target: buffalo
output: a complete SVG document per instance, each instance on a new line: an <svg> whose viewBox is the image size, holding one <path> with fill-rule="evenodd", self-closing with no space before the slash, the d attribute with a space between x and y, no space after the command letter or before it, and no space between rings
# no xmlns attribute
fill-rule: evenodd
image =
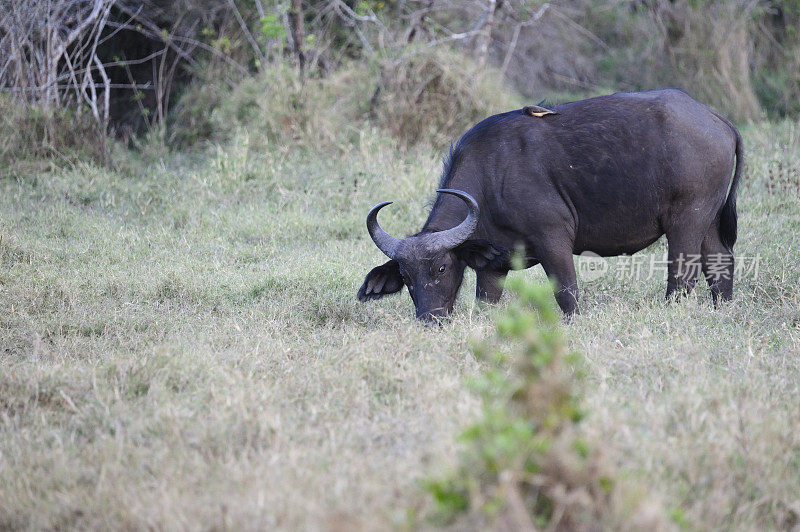
<svg viewBox="0 0 800 532"><path fill-rule="evenodd" d="M367 215L367 229L374 243L391 260L369 272L356 297L362 301L380 298L408 287L419 319L430 321L451 312L467 266L477 271L477 298L494 303L502 296L504 278L512 268L511 250L522 249L524 268L540 264L555 283L557 303L567 316L577 312L578 288L573 255L589 252L602 256L634 254L666 235L668 244L666 298L691 290L701 268L708 282L714 304L733 297L733 249L737 236L736 194L743 164L742 138L731 122L677 88L613 94L558 105L550 109L526 108L492 116L476 124L459 139L446 158L436 200L420 233L401 239L387 234L377 222L378 211L392 202L378 203ZM687 267L690 257L697 257L697 268Z"/></svg>

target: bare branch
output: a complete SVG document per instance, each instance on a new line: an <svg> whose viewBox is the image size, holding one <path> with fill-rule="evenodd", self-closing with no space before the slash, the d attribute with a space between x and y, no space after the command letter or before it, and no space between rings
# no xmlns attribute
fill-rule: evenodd
<svg viewBox="0 0 800 532"><path fill-rule="evenodd" d="M185 50L174 43L188 44L204 50L221 59L230 65L238 69L242 75L250 75L249 70L228 55L215 48L195 39L178 35L172 35L170 41L165 43L191 65L197 67L197 61ZM163 36L158 27L151 23L140 19L139 21L144 26L140 29L128 24L124 29L130 29L138 31L147 37L159 40L164 41ZM109 22L108 27L118 27L120 23ZM130 13L129 9L126 13Z"/></svg>
<svg viewBox="0 0 800 532"><path fill-rule="evenodd" d="M446 37L439 39L434 40L427 43L428 46L436 46L444 43L461 40L467 39L475 36L480 34L482 30L478 29L460 33L452 33Z"/></svg>
<svg viewBox="0 0 800 532"><path fill-rule="evenodd" d="M262 66L266 64L266 58L256 40L244 20L234 1L235 0L228 0L228 3L243 33L251 46Z"/></svg>
<svg viewBox="0 0 800 532"><path fill-rule="evenodd" d="M518 22L515 26L513 35L500 70L501 77L504 77L511 59L515 53L517 42L522 28L529 26L541 19L550 7L550 3L545 3L540 8L531 18L523 22Z"/></svg>
<svg viewBox="0 0 800 532"><path fill-rule="evenodd" d="M494 22L495 14L497 7L497 0L488 0L488 4L485 17L485 21L481 33L483 38L481 40L478 51L478 62L479 68L484 68L488 59L489 50Z"/></svg>
<svg viewBox="0 0 800 532"><path fill-rule="evenodd" d="M88 16L60 42L53 52L51 57L57 61L63 54L67 47L79 37L89 27L98 19L103 11L108 12L116 0L94 0L92 10Z"/></svg>

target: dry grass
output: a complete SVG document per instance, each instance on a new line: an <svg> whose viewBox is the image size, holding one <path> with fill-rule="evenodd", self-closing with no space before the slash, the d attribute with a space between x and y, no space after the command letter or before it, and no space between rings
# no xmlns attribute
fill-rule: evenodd
<svg viewBox="0 0 800 532"><path fill-rule="evenodd" d="M368 207L385 198L397 201L382 223L393 234L409 233L421 226L437 177L439 155L427 151L397 152L385 138L366 132L336 153L254 147L246 135L201 157L182 156L147 166L129 163L121 174L86 165L0 181L0 528L379 528L403 526L426 502L418 480L452 464L456 436L479 410L464 381L483 366L471 356L467 339L488 334L494 312L473 303L474 276L469 277L452 322L437 330L417 326L407 294L364 306L354 296L366 270L383 260L366 235L362 222ZM770 169L800 167L800 133L794 124L756 126L745 131L751 166L740 196L740 255L761 255L760 277L738 282L735 302L712 312L704 287L697 297L669 307L662 302L663 279L633 283L608 279L584 287L583 315L565 327L569 344L587 358L589 417L584 423L592 438L631 479L653 488L678 524L697 529L792 529L800 517L800 306L797 293L800 239L799 196L768 192Z"/></svg>
<svg viewBox="0 0 800 532"><path fill-rule="evenodd" d="M72 164L80 160L92 160L100 163L104 161L106 144L102 133L88 110L78 113L70 109L57 109L49 110L27 103L22 99L0 92L0 171L4 174L28 174L42 168L51 167L50 161L54 160L61 164Z"/></svg>

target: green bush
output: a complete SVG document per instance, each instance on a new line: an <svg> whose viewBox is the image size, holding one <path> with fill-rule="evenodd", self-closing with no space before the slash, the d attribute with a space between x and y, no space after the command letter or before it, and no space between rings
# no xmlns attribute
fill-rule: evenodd
<svg viewBox="0 0 800 532"><path fill-rule="evenodd" d="M531 530L543 528L553 530L589 530L608 528L658 529L665 521L662 510L645 505L641 496L632 498L619 485L613 470L605 461L598 442L587 442L582 432L580 422L584 415L580 394L581 358L576 352L568 352L559 323L561 313L555 308L550 285L537 285L516 277L508 281L508 288L520 298L498 319L494 338L474 346L475 355L487 361L488 368L471 383L483 402L480 418L465 430L459 438L463 448L458 467L450 475L425 483L434 501L433 519L468 527L481 527L487 520L493 529Z"/></svg>

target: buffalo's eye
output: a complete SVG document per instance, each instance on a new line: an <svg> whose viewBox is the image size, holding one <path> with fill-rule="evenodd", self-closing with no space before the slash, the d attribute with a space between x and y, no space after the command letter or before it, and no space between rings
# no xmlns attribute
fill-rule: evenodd
<svg viewBox="0 0 800 532"><path fill-rule="evenodd" d="M413 292L414 288L413 285L408 285L408 287L409 291Z"/></svg>
<svg viewBox="0 0 800 532"><path fill-rule="evenodd" d="M445 272L446 271L446 267L444 264L439 267L438 272L441 274Z"/></svg>

